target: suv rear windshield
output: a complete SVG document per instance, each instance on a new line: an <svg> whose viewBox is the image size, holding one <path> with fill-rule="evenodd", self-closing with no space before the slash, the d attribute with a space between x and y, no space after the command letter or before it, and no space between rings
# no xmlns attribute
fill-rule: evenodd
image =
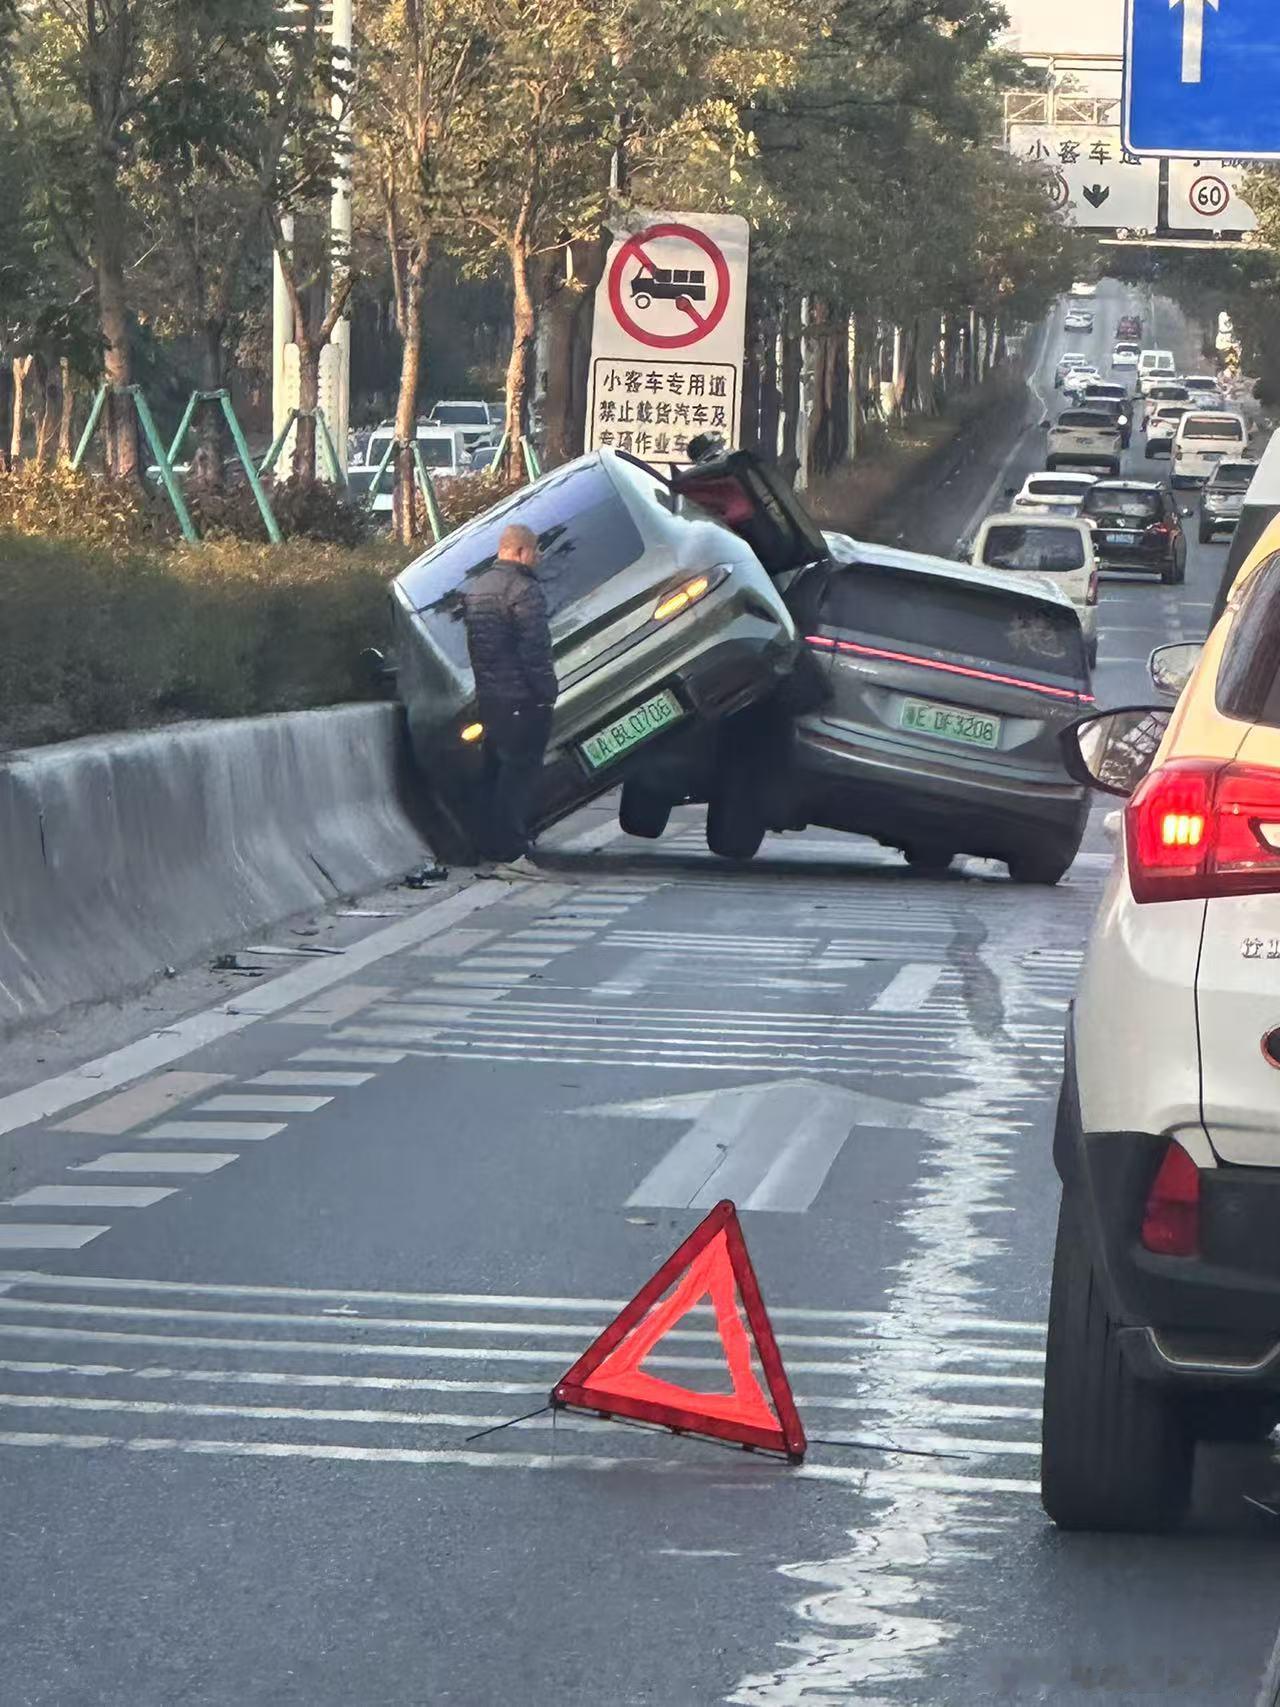
<svg viewBox="0 0 1280 1707"><path fill-rule="evenodd" d="M1085 567L1084 541L1076 527L1054 527L1042 524L1002 525L989 528L983 545L982 562L989 567L1018 572L1068 572Z"/></svg>
<svg viewBox="0 0 1280 1707"><path fill-rule="evenodd" d="M454 441L450 438L428 438L417 436L416 444L425 466L430 468L453 469L455 465L455 452ZM372 437L369 444L366 460L376 471L393 440L390 435ZM384 476L382 487L383 492L390 493L394 482L393 475Z"/></svg>
<svg viewBox="0 0 1280 1707"><path fill-rule="evenodd" d="M1058 425L1068 427L1094 428L1104 430L1114 428L1115 423L1112 415L1100 410L1081 410L1067 410L1059 416Z"/></svg>
<svg viewBox="0 0 1280 1707"><path fill-rule="evenodd" d="M1161 384L1149 387L1147 394L1149 401L1183 401L1189 397L1189 392L1183 384Z"/></svg>
<svg viewBox="0 0 1280 1707"><path fill-rule="evenodd" d="M1035 498L1058 497L1079 498L1087 488L1085 481L1079 477L1073 478L1035 477L1027 483L1024 495Z"/></svg>
<svg viewBox="0 0 1280 1707"><path fill-rule="evenodd" d="M433 419L441 424L469 426L473 425L486 426L490 424L489 411L484 404L442 403L436 406L433 412Z"/></svg>
<svg viewBox="0 0 1280 1707"><path fill-rule="evenodd" d="M528 525L538 536L543 558L537 572L551 616L641 558L645 543L630 512L602 465L569 467L540 481L449 537L401 573L400 584L417 610L440 607L459 620L461 601L449 599L468 578L495 562L499 537L508 524ZM465 658L465 638L461 620L436 626L436 636L457 658Z"/></svg>
<svg viewBox="0 0 1280 1707"><path fill-rule="evenodd" d="M1161 499L1158 493L1134 489L1094 488L1087 494L1082 507L1082 515L1117 514L1137 519L1154 520L1161 514Z"/></svg>
<svg viewBox="0 0 1280 1707"><path fill-rule="evenodd" d="M1125 388L1119 385L1103 382L1092 382L1085 387L1084 395L1087 400L1104 399L1119 401L1128 401L1128 393Z"/></svg>
<svg viewBox="0 0 1280 1707"><path fill-rule="evenodd" d="M1216 379L1212 376L1206 375L1192 375L1186 377L1184 381L1185 386L1189 389L1209 391L1217 391Z"/></svg>
<svg viewBox="0 0 1280 1707"><path fill-rule="evenodd" d="M1209 483L1216 487L1224 487L1236 490L1245 490L1251 482L1258 465L1250 462L1223 462L1218 464Z"/></svg>
<svg viewBox="0 0 1280 1707"><path fill-rule="evenodd" d="M879 640L912 653L940 654L982 668L1056 677L1081 688L1088 678L1079 619L1071 607L1045 605L999 588L989 588L866 564L846 566L828 574L820 621L845 631L855 640Z"/></svg>
<svg viewBox="0 0 1280 1707"><path fill-rule="evenodd" d="M1228 417L1189 414L1183 417L1183 437L1199 439L1229 439L1242 443L1246 435L1241 423Z"/></svg>

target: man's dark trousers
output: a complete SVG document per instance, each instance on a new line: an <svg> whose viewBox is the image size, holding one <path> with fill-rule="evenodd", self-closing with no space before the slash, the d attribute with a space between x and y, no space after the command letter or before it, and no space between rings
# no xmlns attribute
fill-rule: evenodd
<svg viewBox="0 0 1280 1707"><path fill-rule="evenodd" d="M482 853L489 859L511 861L530 851L528 816L550 735L553 707L527 703L503 702L484 706L484 729L485 792Z"/></svg>

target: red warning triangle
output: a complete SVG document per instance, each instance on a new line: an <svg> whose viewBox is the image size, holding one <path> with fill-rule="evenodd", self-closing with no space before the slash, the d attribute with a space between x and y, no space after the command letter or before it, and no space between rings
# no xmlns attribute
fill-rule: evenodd
<svg viewBox="0 0 1280 1707"><path fill-rule="evenodd" d="M725 1201L717 1205L552 1390L551 1404L655 1423L680 1432L695 1433L787 1455L794 1463L803 1460L806 1440L733 1203ZM644 1372L641 1366L664 1336L704 1299L710 1299L732 1386L731 1394L705 1394ZM769 1389L767 1398L751 1365L752 1340ZM739 1308L739 1298L746 1315L745 1326Z"/></svg>

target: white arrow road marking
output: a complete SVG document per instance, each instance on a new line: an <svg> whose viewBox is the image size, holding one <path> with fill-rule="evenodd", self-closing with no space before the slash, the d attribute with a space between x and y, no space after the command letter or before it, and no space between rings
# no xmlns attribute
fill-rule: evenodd
<svg viewBox="0 0 1280 1707"><path fill-rule="evenodd" d="M692 1126L627 1199L627 1207L704 1208L728 1196L744 1209L800 1213L810 1208L854 1127L904 1130L921 1128L937 1121L936 1111L925 1111L816 1080L794 1079L765 1084L609 1105L579 1112L620 1118L692 1120Z"/></svg>
<svg viewBox="0 0 1280 1707"><path fill-rule="evenodd" d="M1181 4L1183 8L1181 78L1182 84L1199 84L1202 79L1204 36L1204 10L1206 3L1218 11L1221 0L1169 0L1171 11Z"/></svg>

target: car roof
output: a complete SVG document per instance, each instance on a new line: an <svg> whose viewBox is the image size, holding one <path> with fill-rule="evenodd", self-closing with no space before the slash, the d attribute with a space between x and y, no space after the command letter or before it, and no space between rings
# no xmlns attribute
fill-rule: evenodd
<svg viewBox="0 0 1280 1707"><path fill-rule="evenodd" d="M1027 475L1024 484L1024 490L1034 481L1048 480L1057 481L1077 481L1090 486L1097 483L1098 477L1079 470L1040 470Z"/></svg>
<svg viewBox="0 0 1280 1707"><path fill-rule="evenodd" d="M1162 492L1165 488L1162 482L1135 479L1121 479L1099 480L1096 484L1094 490L1107 492L1122 491L1138 491L1148 493Z"/></svg>
<svg viewBox="0 0 1280 1707"><path fill-rule="evenodd" d="M988 589L997 588L1028 602L1074 609L1072 601L1051 582L1030 582L1022 575L987 569L974 569L951 560L858 540L849 535L836 532L823 535L831 543L838 542L853 555L834 559L842 567L885 567L933 579ZM1009 520L1020 526L1027 526L1027 518L1013 515Z"/></svg>

